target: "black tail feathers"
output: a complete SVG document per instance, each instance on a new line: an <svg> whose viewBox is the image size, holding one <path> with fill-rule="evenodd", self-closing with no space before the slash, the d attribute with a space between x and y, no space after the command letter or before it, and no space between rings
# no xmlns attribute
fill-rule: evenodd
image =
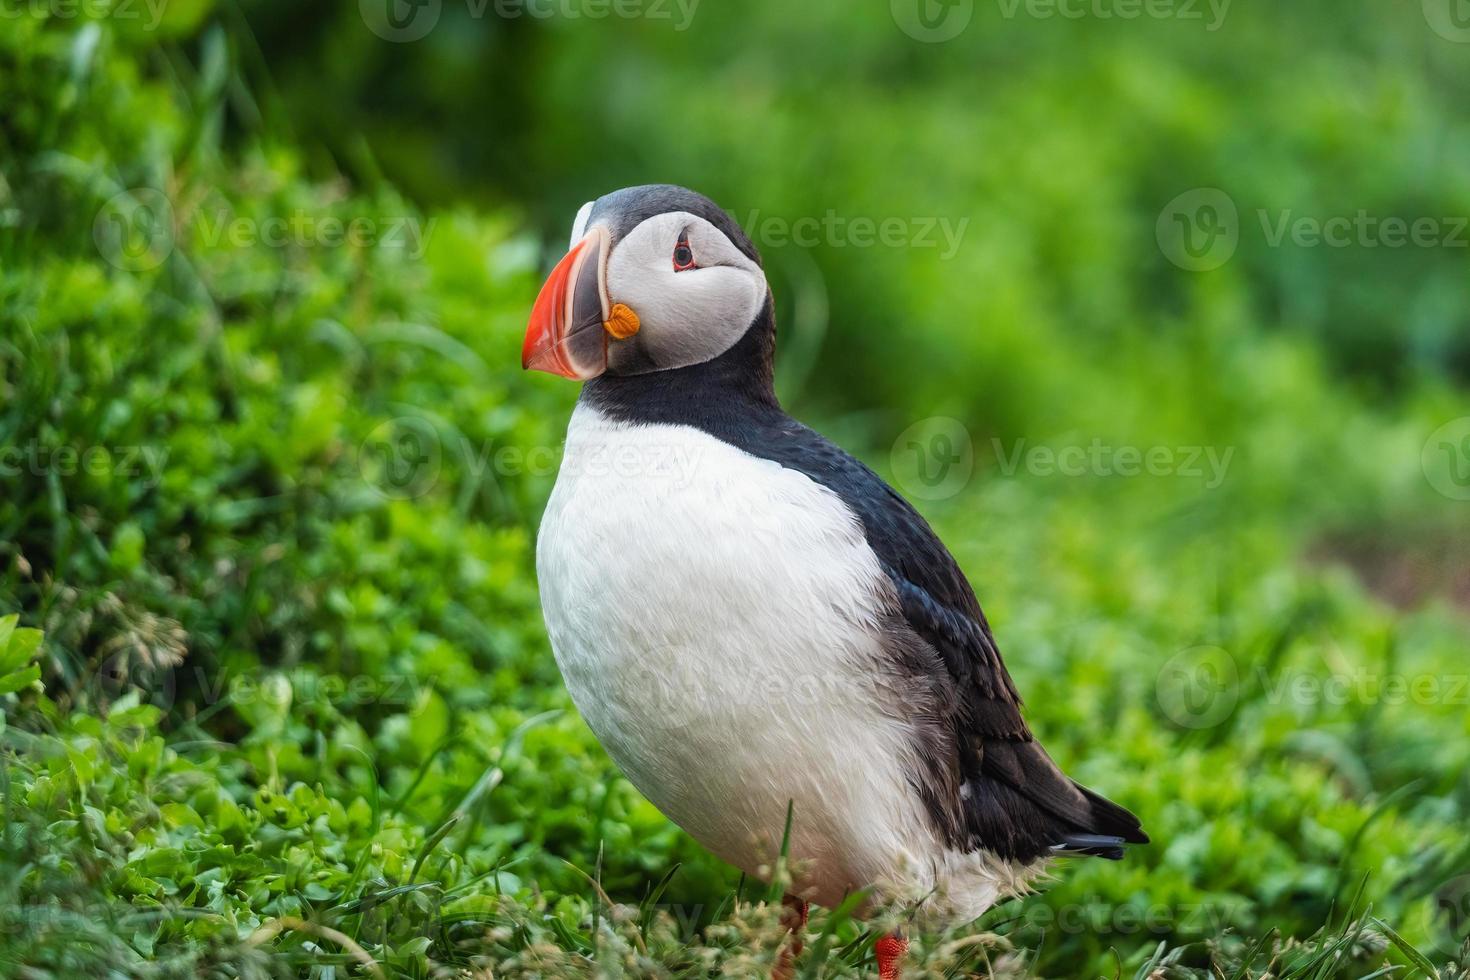
<svg viewBox="0 0 1470 980"><path fill-rule="evenodd" d="M1068 834L1050 848L1053 854L1059 856L1089 856L1115 860L1123 859L1125 844L1149 844L1149 838L1142 828L1139 820L1131 812L1084 787L1074 783L1090 804L1090 818L1086 832Z"/></svg>
<svg viewBox="0 0 1470 980"><path fill-rule="evenodd" d="M1052 846L1051 851L1057 857L1098 857L1110 860L1121 860L1124 855L1124 838L1107 836L1076 834L1064 838L1062 842Z"/></svg>

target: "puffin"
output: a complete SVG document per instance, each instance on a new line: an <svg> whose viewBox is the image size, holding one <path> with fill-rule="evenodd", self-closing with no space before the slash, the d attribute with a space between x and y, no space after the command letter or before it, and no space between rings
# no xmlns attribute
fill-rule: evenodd
<svg viewBox="0 0 1470 980"><path fill-rule="evenodd" d="M579 209L569 247L534 301L523 349L523 367L582 382L537 540L536 565L545 624L557 664L579 713L635 788L711 853L757 880L787 882L784 917L794 935L774 973L788 972L811 902L830 909L859 894L860 910L903 909L909 929L970 923L999 901L1024 893L1058 856L1122 857L1126 846L1149 842L1134 814L1065 776L1036 739L976 594L955 559L916 509L866 465L784 411L774 391L775 317L759 251L735 221L708 197L675 185L619 189ZM908 939L901 930L876 938L874 952L881 980L898 978Z"/></svg>

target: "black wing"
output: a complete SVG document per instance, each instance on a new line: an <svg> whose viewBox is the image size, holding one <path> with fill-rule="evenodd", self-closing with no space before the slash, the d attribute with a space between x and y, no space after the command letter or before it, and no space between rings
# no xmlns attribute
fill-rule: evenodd
<svg viewBox="0 0 1470 980"><path fill-rule="evenodd" d="M947 731L936 733L954 748L955 758L929 760L949 773L923 776L930 784L920 790L953 846L966 850L983 848L1019 862L1062 852L1120 858L1123 843L1148 843L1138 820L1128 811L1087 790L1063 774L1032 735L1020 711L1022 703L971 586L950 553L920 514L868 467L805 426L785 417L759 444L741 447L794 468L837 493L861 520L868 541L895 587L901 619L892 634L896 647L912 646L914 637L928 648L916 658L912 649L895 652L908 664L942 662L944 672L936 681L950 687L938 701L947 706Z"/></svg>

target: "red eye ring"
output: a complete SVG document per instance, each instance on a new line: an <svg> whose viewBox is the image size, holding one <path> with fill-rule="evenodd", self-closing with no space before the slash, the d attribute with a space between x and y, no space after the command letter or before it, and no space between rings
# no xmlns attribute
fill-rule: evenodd
<svg viewBox="0 0 1470 980"><path fill-rule="evenodd" d="M687 232L681 234L676 244L673 255L673 267L676 272L689 271L698 267L689 242Z"/></svg>

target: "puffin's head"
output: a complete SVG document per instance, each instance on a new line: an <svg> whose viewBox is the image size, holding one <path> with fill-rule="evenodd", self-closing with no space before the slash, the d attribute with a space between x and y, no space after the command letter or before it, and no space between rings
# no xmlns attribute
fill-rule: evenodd
<svg viewBox="0 0 1470 980"><path fill-rule="evenodd" d="M671 185L651 185L618 190L582 207L572 229L570 253L557 264L535 302L523 350L523 367L583 380L603 374L632 375L690 366L714 359L735 345L766 307L769 289L754 245L728 214L702 195Z"/></svg>

